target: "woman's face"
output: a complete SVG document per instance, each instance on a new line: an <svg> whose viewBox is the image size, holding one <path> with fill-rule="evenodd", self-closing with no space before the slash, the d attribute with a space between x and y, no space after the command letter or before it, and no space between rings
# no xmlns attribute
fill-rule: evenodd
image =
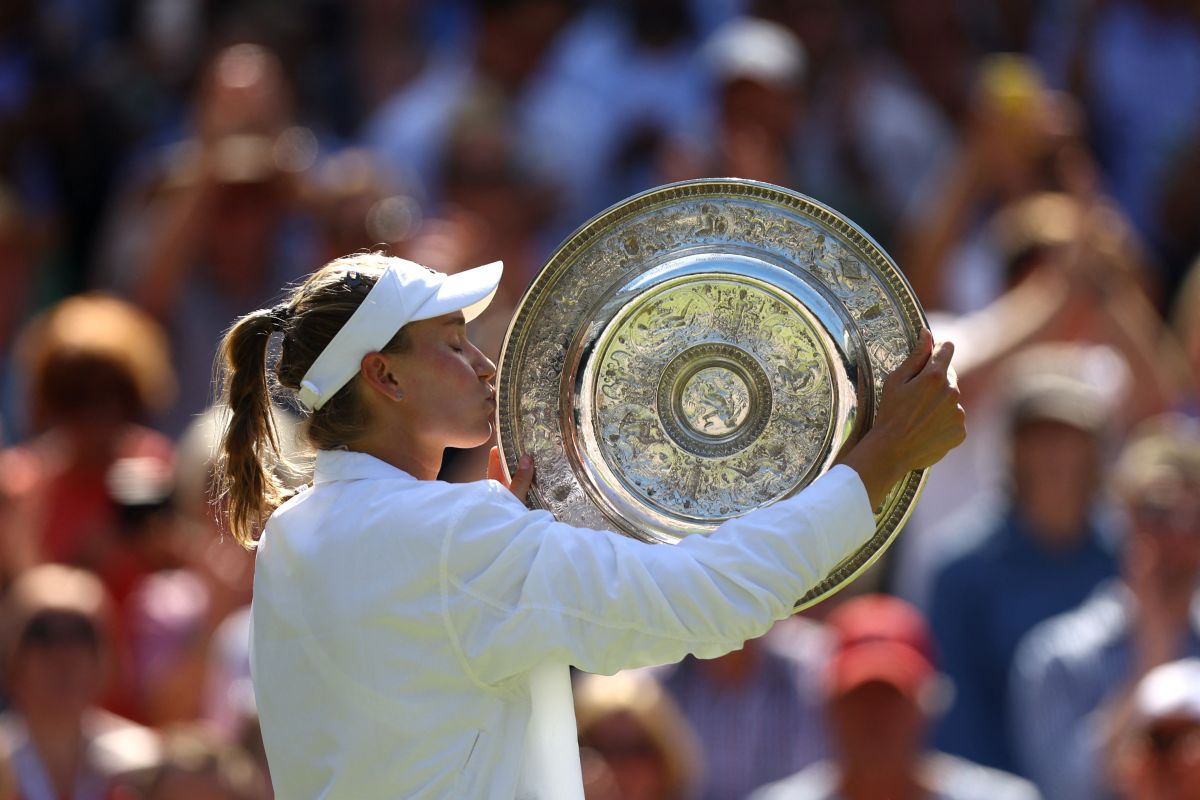
<svg viewBox="0 0 1200 800"><path fill-rule="evenodd" d="M497 367L467 337L464 318L461 312L412 323L408 327L408 348L391 356L403 398L401 404L407 413L406 419L413 436L429 446L469 448L484 444L491 437L496 406L496 392L492 385Z"/></svg>

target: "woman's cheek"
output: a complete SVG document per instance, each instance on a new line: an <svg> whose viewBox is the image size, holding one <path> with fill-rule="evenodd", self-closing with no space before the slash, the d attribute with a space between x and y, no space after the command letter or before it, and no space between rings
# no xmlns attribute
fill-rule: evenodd
<svg viewBox="0 0 1200 800"><path fill-rule="evenodd" d="M453 374L453 370L457 369L462 363L461 355L448 346L433 351L430 355L427 362L434 374L441 376L449 374Z"/></svg>

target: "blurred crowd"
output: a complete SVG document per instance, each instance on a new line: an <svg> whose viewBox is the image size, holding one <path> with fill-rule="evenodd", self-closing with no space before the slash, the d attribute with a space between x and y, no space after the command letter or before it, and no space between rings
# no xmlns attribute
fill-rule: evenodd
<svg viewBox="0 0 1200 800"><path fill-rule="evenodd" d="M910 523L883 560L846 590L723 658L575 682L581 753L590 800L786 799L1181 800L1200 798L1200 2L1184 0L19 0L0 3L0 800L266 800L271 794L249 677L247 630L253 557L222 535L208 492L221 409L210 405L217 338L239 314L273 303L280 288L337 255L372 248L450 272L502 258L507 266L498 301L473 326L473 338L494 358L520 294L561 239L612 202L667 181L709 176L751 177L799 190L847 214L893 254L928 311L935 337L954 340L969 439L934 469ZM443 478L472 481L485 474L485 449L448 456ZM302 455L293 406L276 409L287 450Z"/></svg>

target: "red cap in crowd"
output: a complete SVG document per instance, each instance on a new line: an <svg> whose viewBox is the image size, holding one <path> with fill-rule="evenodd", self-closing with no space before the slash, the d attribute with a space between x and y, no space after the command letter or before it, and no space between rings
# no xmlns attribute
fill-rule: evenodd
<svg viewBox="0 0 1200 800"><path fill-rule="evenodd" d="M828 618L828 625L835 639L834 650L827 672L827 693L832 696L842 695L869 682L885 682L915 701L920 700L923 692L937 676L935 648L931 634L921 614L908 603L893 597L882 595L868 595L852 599L837 608Z"/></svg>

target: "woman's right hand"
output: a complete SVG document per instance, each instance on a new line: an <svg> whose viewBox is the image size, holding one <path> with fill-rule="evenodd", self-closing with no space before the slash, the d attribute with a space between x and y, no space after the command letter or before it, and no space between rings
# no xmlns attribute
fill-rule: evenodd
<svg viewBox="0 0 1200 800"><path fill-rule="evenodd" d="M885 380L878 412L872 427L857 444L839 458L837 462L854 468L863 481L873 508L878 508L892 487L908 472L931 466L965 439L965 418L955 377L950 362L955 348L948 342L934 344L930 331L922 330L913 353Z"/></svg>

